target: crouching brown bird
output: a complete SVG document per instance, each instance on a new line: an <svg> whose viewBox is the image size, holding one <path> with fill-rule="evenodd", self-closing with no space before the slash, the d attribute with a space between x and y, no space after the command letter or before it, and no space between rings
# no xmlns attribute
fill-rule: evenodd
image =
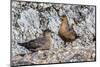
<svg viewBox="0 0 100 67"><path fill-rule="evenodd" d="M51 45L51 30L47 29L48 30L45 30L43 34L45 35L43 37L39 37L33 40L28 41L30 42L18 43L19 45L24 47L28 49L29 51L34 52L40 50L49 50Z"/></svg>
<svg viewBox="0 0 100 67"><path fill-rule="evenodd" d="M61 21L60 28L58 34L64 42L64 45L66 45L66 42L71 42L75 40L75 39L79 37L80 36L77 36L76 32L74 30L70 30L68 23L68 19L66 15L64 15L61 17Z"/></svg>

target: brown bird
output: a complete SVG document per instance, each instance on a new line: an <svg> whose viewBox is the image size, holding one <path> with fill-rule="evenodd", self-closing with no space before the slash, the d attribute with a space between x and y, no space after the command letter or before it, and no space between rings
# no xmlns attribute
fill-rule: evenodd
<svg viewBox="0 0 100 67"><path fill-rule="evenodd" d="M68 19L66 15L63 15L61 18L61 23L60 28L58 34L64 42L64 46L66 43L67 42L71 42L75 40L75 39L79 37L80 36L77 36L76 32L74 30L70 30L68 23Z"/></svg>
<svg viewBox="0 0 100 67"><path fill-rule="evenodd" d="M43 34L45 35L43 37L39 37L33 40L31 40L27 42L22 43L18 43L19 45L24 47L28 49L30 51L34 52L40 50L49 50L50 49L51 41L51 32L48 28L47 30L45 30Z"/></svg>

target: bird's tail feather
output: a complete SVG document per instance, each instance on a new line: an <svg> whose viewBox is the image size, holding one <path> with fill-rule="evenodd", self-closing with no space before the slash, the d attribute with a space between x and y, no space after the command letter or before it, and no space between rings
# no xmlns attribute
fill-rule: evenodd
<svg viewBox="0 0 100 67"><path fill-rule="evenodd" d="M21 46L23 46L27 45L27 42L23 43L17 43Z"/></svg>

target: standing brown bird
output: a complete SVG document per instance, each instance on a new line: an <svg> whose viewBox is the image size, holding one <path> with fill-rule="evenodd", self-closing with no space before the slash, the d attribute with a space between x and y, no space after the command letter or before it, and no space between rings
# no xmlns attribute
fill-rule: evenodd
<svg viewBox="0 0 100 67"><path fill-rule="evenodd" d="M43 34L45 35L43 37L39 37L33 40L28 41L30 42L18 43L20 46L24 46L26 48L30 51L34 52L40 50L49 50L51 45L51 32L49 29L45 30Z"/></svg>
<svg viewBox="0 0 100 67"><path fill-rule="evenodd" d="M78 37L80 36L77 36L76 32L74 30L70 30L69 27L68 23L68 19L66 15L63 15L61 18L61 23L60 28L58 34L64 42L64 46L66 43L67 42L71 42L73 41Z"/></svg>

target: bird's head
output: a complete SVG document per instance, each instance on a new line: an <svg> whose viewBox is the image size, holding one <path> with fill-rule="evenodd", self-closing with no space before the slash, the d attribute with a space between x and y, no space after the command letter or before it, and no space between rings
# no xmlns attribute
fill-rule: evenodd
<svg viewBox="0 0 100 67"><path fill-rule="evenodd" d="M49 37L51 37L52 32L53 33L50 29L47 29L43 31L43 35Z"/></svg>
<svg viewBox="0 0 100 67"><path fill-rule="evenodd" d="M62 15L61 17L61 21L68 21L68 17L66 15Z"/></svg>

